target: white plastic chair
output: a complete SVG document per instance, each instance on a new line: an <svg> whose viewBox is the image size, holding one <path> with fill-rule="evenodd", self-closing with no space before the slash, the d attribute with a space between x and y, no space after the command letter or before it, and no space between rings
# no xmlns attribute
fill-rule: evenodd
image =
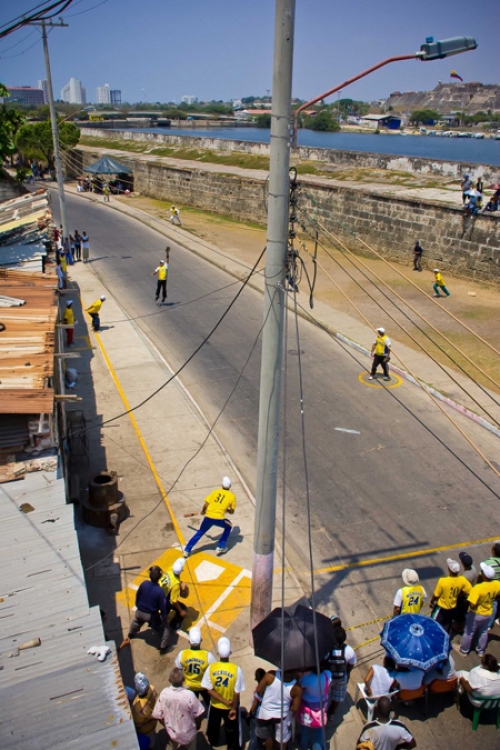
<svg viewBox="0 0 500 750"><path fill-rule="evenodd" d="M364 699L367 707L367 721L369 722L373 720L373 715L377 700L383 696L369 696L367 695L364 682L360 683L357 683L356 693L354 702L357 703L360 699L360 697ZM397 695L399 691L396 690L389 693L383 694L391 699L392 697Z"/></svg>

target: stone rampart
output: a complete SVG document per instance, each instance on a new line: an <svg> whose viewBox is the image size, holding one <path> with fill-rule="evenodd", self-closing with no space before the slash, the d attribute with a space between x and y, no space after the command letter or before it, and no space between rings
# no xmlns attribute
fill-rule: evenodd
<svg viewBox="0 0 500 750"><path fill-rule="evenodd" d="M460 179L464 173L470 175L474 180L481 176L485 182L497 180L500 169L491 165L460 162L385 154L367 153L355 151L306 147L300 146L296 154L301 161L316 161L341 168L364 169L372 168L405 172L418 175L434 175ZM203 137L156 133L141 133L131 130L108 131L94 127L92 130L82 129L82 136L121 141L131 140L150 144L154 148L188 148L229 152L234 151L263 156L269 156L270 147L268 143L263 143L232 139L219 139L215 137ZM379 137L397 137L388 135Z"/></svg>
<svg viewBox="0 0 500 750"><path fill-rule="evenodd" d="M460 276L500 283L500 219L494 215L480 215L474 220L464 219L460 208L429 201L387 196L366 190L327 185L301 176L299 192L299 218L309 228L307 216L318 219L324 227L339 237L355 252L365 255L371 254L360 240L367 242L384 257L409 263L416 238L420 240L425 250L423 261L428 269L436 266ZM268 181L264 179L203 170L202 165L196 170L184 166L179 159L178 166L167 166L158 162L141 160L140 154L119 159L133 169L135 190L144 195L225 215L241 221L266 223ZM87 165L98 157L97 153L75 151L81 165ZM76 158L70 161L76 167Z"/></svg>

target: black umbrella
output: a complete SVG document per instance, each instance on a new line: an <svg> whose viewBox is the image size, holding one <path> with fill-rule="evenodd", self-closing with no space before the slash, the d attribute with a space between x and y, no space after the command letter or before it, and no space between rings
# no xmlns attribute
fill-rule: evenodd
<svg viewBox="0 0 500 750"><path fill-rule="evenodd" d="M272 663L285 670L310 668L316 664L316 653L315 640L318 645L317 651L320 660L335 647L336 641L333 628L330 619L326 616L300 604L295 604L290 607L274 609L268 616L252 629L255 656L256 655ZM284 639L284 664L281 664L282 644L282 628Z"/></svg>

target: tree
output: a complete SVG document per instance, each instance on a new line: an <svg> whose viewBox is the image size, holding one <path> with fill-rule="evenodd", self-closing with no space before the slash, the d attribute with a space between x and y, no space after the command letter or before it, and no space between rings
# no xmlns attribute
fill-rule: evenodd
<svg viewBox="0 0 500 750"><path fill-rule="evenodd" d="M256 124L258 128L269 129L271 126L271 113L263 113L265 114L258 115L256 118Z"/></svg>
<svg viewBox="0 0 500 750"><path fill-rule="evenodd" d="M431 125L440 119L440 115L437 111L429 109L424 109L422 110L417 110L412 113L410 117L410 122L415 125L423 124L427 124Z"/></svg>
<svg viewBox="0 0 500 750"><path fill-rule="evenodd" d="M6 158L12 156L16 151L16 135L23 123L25 119L24 115L19 111L10 107L3 103L0 107L0 167L2 167ZM0 82L0 96L5 98L9 97L9 93L4 85ZM18 180L24 178L22 173L18 168L17 173Z"/></svg>
<svg viewBox="0 0 500 750"><path fill-rule="evenodd" d="M325 109L315 114L304 118L304 127L311 130L333 132L340 130L340 125L329 110Z"/></svg>
<svg viewBox="0 0 500 750"><path fill-rule="evenodd" d="M52 134L51 126L50 122L37 122L35 123L26 123L20 128L16 139L16 143L18 148L26 159L39 158L43 159L48 163L49 169L53 169L53 165L54 156ZM78 144L80 137L80 130L74 123L66 122L59 122L59 141L61 150L67 150L72 148Z"/></svg>

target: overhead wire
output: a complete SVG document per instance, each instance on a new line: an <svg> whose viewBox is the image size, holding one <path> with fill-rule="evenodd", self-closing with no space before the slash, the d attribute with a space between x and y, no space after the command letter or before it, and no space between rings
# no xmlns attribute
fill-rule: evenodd
<svg viewBox="0 0 500 750"><path fill-rule="evenodd" d="M377 274L370 268L369 273L373 275L376 279L394 295L433 330L436 334L442 338L479 372L496 387L499 383L489 375L475 362L443 333L436 328L432 323ZM318 228L336 244L343 251L342 255L348 259L357 269L361 273L358 263L368 270L368 267L360 257L354 255L350 249L335 235L328 230L317 219L311 219L313 225ZM448 352L440 347L423 329L419 328L420 331L456 365L469 377L471 377ZM478 383L474 381L494 402L496 405L500 405L500 403L494 399L493 394L487 391ZM393 299L384 294L387 300L402 313L405 314L395 303ZM332 260L335 260L326 248L322 247ZM363 274L370 282L376 286L371 278ZM405 316L418 328L414 320ZM356 263L352 262L352 257L356 257ZM425 292L421 292L427 297L430 298ZM379 289L377 290L384 293Z"/></svg>
<svg viewBox="0 0 500 750"><path fill-rule="evenodd" d="M418 291L425 296L436 305L438 305L433 298L422 290L410 279L373 248L354 231L336 218L331 212L327 211L329 217L343 229L354 237L379 259L387 265ZM495 353L500 355L500 351L495 348L492 344L482 337L456 316L449 310L439 305L439 309L449 316L477 338ZM307 191L303 191L306 196L314 205L319 206L318 201Z"/></svg>
<svg viewBox="0 0 500 750"><path fill-rule="evenodd" d="M471 378L470 374L423 329L381 289L351 260L348 255L347 259L365 279L371 283L387 300L391 304L435 346L453 362L464 374L470 380L492 400L495 405L500 405L493 395L479 383ZM403 329L405 334L453 381L478 407L482 411L499 427L500 421L490 413L488 409L482 404L437 359L426 349L422 345L407 329ZM397 325L402 328L401 324L397 321L381 303L372 296L334 256L319 240L318 244L324 251L361 290ZM318 259L315 259L316 264L336 287L337 289L353 307L363 320L372 328L372 324L355 304L334 280ZM406 305L408 303L396 292L393 293ZM410 307L420 317L427 322L417 311ZM315 221L313 226L317 226Z"/></svg>
<svg viewBox="0 0 500 750"><path fill-rule="evenodd" d="M56 0L56 2L44 7L39 4L33 8L26 14L19 16L0 27L0 39L27 25L44 20L49 20L55 16L60 15L68 7L72 4L73 0Z"/></svg>

